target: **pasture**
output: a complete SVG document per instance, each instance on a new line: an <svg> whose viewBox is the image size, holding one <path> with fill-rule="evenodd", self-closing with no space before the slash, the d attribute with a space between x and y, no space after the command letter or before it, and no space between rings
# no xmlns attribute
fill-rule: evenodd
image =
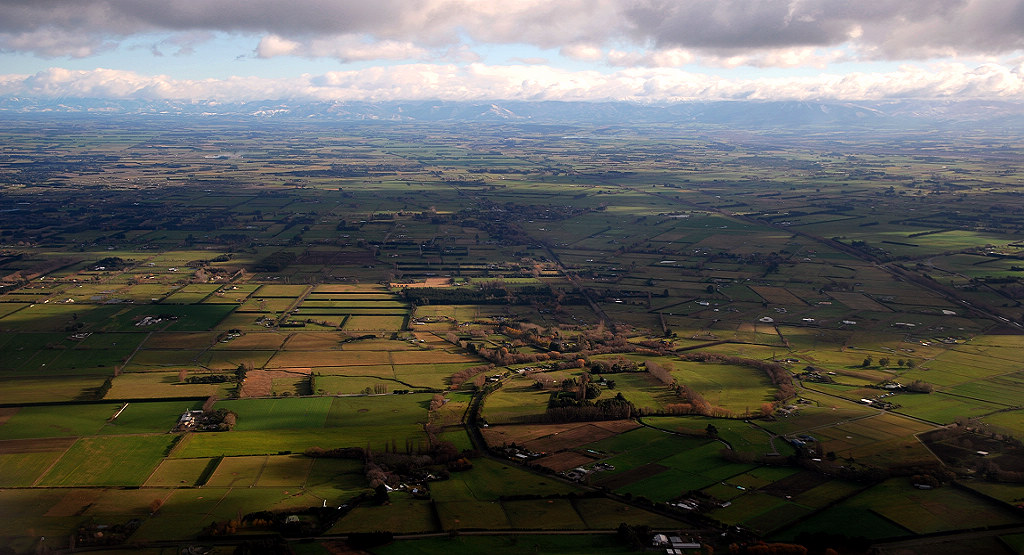
<svg viewBox="0 0 1024 555"><path fill-rule="evenodd" d="M0 439L44 438L51 437L86 436L96 434L122 405L114 403L103 403L101 404L85 404L65 406L33 406L21 407L0 426Z"/></svg>
<svg viewBox="0 0 1024 555"><path fill-rule="evenodd" d="M234 430L239 432L288 429L323 428L332 405L332 397L309 397L307 398L246 399L218 401L214 408L227 410L237 415L237 422Z"/></svg>
<svg viewBox="0 0 1024 555"><path fill-rule="evenodd" d="M892 479L863 492L842 504L853 509L868 509L916 534L920 534L975 527L1017 524L1024 522L1023 518L1007 507L994 504L955 488L947 487L930 490L919 490L912 487L904 480ZM970 505L971 511L957 510Z"/></svg>
<svg viewBox="0 0 1024 555"><path fill-rule="evenodd" d="M167 453L176 437L165 434L154 435L112 436L78 439L40 481L40 485L51 486L137 486L143 484Z"/></svg>

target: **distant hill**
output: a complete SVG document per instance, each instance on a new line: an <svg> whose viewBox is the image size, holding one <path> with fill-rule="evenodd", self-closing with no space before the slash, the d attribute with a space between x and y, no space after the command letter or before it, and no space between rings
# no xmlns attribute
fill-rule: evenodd
<svg viewBox="0 0 1024 555"><path fill-rule="evenodd" d="M853 126L938 127L961 126L1014 129L1024 129L1024 102L990 101L921 101L903 100L868 102L804 101L728 101L645 104L630 102L536 102L514 101L474 102L435 101L344 102L262 101L235 103L158 100L75 99L65 98L54 99L9 97L0 100L0 115L27 114L73 114L168 115L211 117L226 116L267 119L342 121L447 122L505 122L559 124L589 123L598 125L652 123L707 124L734 127Z"/></svg>

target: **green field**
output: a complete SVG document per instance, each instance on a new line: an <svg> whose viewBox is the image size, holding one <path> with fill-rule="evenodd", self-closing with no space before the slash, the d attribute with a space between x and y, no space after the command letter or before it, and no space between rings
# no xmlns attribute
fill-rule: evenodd
<svg viewBox="0 0 1024 555"><path fill-rule="evenodd" d="M316 397L312 398L250 399L219 401L214 408L227 410L238 415L235 430L239 432L290 429L322 428L325 424L332 406L332 397Z"/></svg>
<svg viewBox="0 0 1024 555"><path fill-rule="evenodd" d="M196 485L200 478L211 464L212 459L164 459L145 483L146 486L188 487Z"/></svg>
<svg viewBox="0 0 1024 555"><path fill-rule="evenodd" d="M100 434L134 434L168 432L177 424L178 419L183 412L200 408L203 403L195 401L166 401L162 402L129 402L115 419L110 421L100 430Z"/></svg>
<svg viewBox="0 0 1024 555"><path fill-rule="evenodd" d="M59 451L49 451L47 452L15 453L0 454L0 487L23 487L32 486L44 471L63 454Z"/></svg>
<svg viewBox="0 0 1024 555"><path fill-rule="evenodd" d="M13 439L77 436L97 434L105 425L107 420L113 416L122 406L118 404L103 403L97 404L62 406L32 406L19 408L15 414L0 427L0 439ZM168 422L168 429L175 421ZM171 415L175 420L177 416Z"/></svg>
<svg viewBox="0 0 1024 555"><path fill-rule="evenodd" d="M138 486L145 482L167 452L176 437L163 434L150 436L115 436L80 439L69 449L43 478L40 483L49 486L82 486L105 485Z"/></svg>
<svg viewBox="0 0 1024 555"><path fill-rule="evenodd" d="M592 554L619 554L632 553L634 549L621 544L609 536L599 535L574 535L572 536L535 536L525 537L511 536L485 537L461 536L453 538L437 539L405 540L374 549L373 553L388 554L421 554L425 555L459 553L490 553L496 555L518 555L526 550L537 553Z"/></svg>

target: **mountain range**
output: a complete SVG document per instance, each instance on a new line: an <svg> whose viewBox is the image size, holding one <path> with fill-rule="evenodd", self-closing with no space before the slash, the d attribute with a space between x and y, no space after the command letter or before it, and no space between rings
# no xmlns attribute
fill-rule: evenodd
<svg viewBox="0 0 1024 555"><path fill-rule="evenodd" d="M710 101L650 104L623 101L619 102L498 101L490 102L460 101L397 101L375 102L287 101L274 100L231 103L206 101L10 97L0 99L0 116L12 117L18 114L94 114L252 118L258 120L280 119L313 121L448 122L576 124L702 124L762 128L804 126L961 127L1016 130L1024 129L1024 102L969 100L920 101L906 100L853 102L823 101Z"/></svg>

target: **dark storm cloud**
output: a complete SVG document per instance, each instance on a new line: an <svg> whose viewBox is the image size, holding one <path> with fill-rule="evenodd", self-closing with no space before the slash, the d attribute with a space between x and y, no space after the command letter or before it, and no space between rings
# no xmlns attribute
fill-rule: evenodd
<svg viewBox="0 0 1024 555"><path fill-rule="evenodd" d="M715 51L740 51L753 49L810 46L823 47L840 45L849 41L875 57L892 58L927 56L944 50L951 53L972 54L982 53L995 54L1024 48L1024 2L997 0L863 0L856 2L845 0L695 0L687 2L640 0L624 9L629 34L636 40L650 40L660 47L672 46Z"/></svg>

